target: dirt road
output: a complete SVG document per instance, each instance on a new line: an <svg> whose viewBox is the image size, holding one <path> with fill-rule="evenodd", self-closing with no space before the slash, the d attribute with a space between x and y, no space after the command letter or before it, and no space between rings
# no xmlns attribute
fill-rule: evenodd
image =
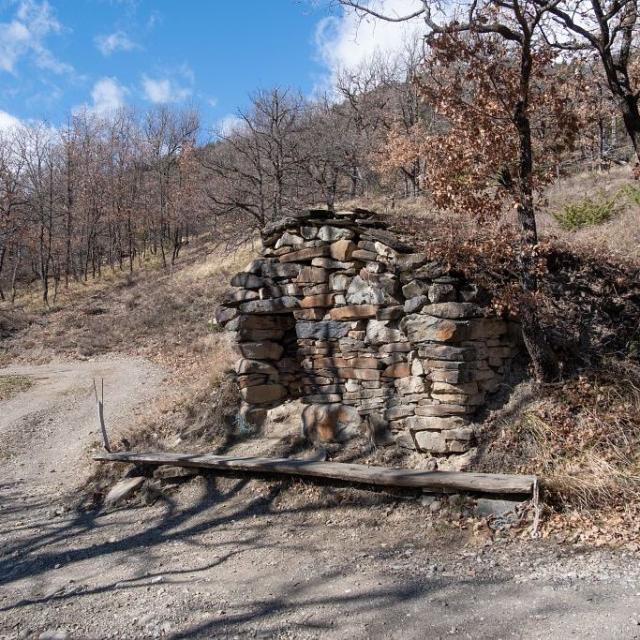
<svg viewBox="0 0 640 640"><path fill-rule="evenodd" d="M283 489L281 483L229 478L194 478L150 506L83 512L67 511L68 498L77 493L90 468L88 448L98 438L90 380L104 376L107 393L106 420L116 431L166 388L162 371L144 360L105 360L0 370L0 374L32 375L36 385L0 406L0 638L475 638L574 638L625 639L640 638L640 564L636 555L527 541L495 542L463 520L446 521L415 501L399 501L362 491L345 491L300 484Z"/></svg>
<svg viewBox="0 0 640 640"><path fill-rule="evenodd" d="M164 375L160 369L144 359L103 358L90 361L75 361L36 366L25 365L0 368L0 376L26 376L34 383L30 389L0 404L0 456L3 484L8 482L28 495L43 493L51 497L51 491L62 493L74 488L90 469L89 445L101 440L93 387L93 379L99 386L104 379L105 397L105 422L116 438L118 430L130 425L135 411L157 394Z"/></svg>

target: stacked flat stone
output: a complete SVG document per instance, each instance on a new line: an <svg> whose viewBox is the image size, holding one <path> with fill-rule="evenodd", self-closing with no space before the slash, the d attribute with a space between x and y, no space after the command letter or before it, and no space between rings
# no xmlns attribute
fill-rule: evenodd
<svg viewBox="0 0 640 640"><path fill-rule="evenodd" d="M390 431L399 445L438 455L463 453L473 445L472 416L498 386L516 350L515 333L506 321L490 316L478 289L399 241L373 212L358 209L351 211L308 210L281 220L264 229L262 256L232 278L233 290L218 313L218 321L236 333L241 358L236 367L243 404L241 414L248 421L259 424L268 409L288 398L301 398L307 406L302 415L303 429L308 436L326 440L348 438L367 426L373 432Z"/></svg>

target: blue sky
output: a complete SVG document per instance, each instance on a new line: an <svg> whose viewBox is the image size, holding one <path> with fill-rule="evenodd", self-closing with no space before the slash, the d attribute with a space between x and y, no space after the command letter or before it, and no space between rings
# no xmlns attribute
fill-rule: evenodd
<svg viewBox="0 0 640 640"><path fill-rule="evenodd" d="M273 86L294 87L309 95L330 85L333 74L342 66L356 65L378 48L383 50L396 48L402 35L399 27L360 22L338 10L328 11L329 4L301 0L0 0L0 129L20 121L45 120L56 126L64 121L68 114L84 106L102 113L126 104L144 109L155 104L195 105L200 109L205 127L214 127L246 105L249 91ZM371 0L379 5L392 4L395 10L415 4L415 0Z"/></svg>

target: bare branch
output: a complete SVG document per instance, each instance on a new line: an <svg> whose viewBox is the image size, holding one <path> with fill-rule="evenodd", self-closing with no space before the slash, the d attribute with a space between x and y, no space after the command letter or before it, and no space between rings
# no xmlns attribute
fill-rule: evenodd
<svg viewBox="0 0 640 640"><path fill-rule="evenodd" d="M425 13L425 8L420 9L412 13L401 16L393 16L376 11L367 6L353 0L339 0L339 3L344 6L353 9L362 14L366 14L381 20L395 23L404 22L420 16Z"/></svg>

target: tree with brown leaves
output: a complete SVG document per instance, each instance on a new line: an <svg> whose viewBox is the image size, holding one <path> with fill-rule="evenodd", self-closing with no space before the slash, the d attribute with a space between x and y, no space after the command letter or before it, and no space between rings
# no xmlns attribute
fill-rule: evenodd
<svg viewBox="0 0 640 640"><path fill-rule="evenodd" d="M426 41L434 53L436 63L444 59L449 65L464 64L467 56L466 74L475 86L475 97L483 102L480 111L469 108L464 114L453 108L447 110L444 116L452 119L451 126L464 137L456 144L449 135L442 141L449 144L450 162L441 168L447 173L440 199L449 200L458 191L456 184L466 180L467 203L475 214L483 214L485 203L493 201L484 188L486 175L487 156L496 155L501 163L497 168L506 191L513 196L520 233L519 277L523 295L520 311L523 333L537 380L548 380L557 376L557 365L540 324L536 306L538 271L536 257L538 238L534 202L536 174L532 125L533 95L538 67L547 60L540 26L548 11L548 6L532 0L491 0L464 2L454 6L432 0L421 0L421 7L404 16L389 15L376 11L355 0L339 0L344 7L385 20L397 22L420 17L424 20L427 32ZM500 74L493 70L492 59L497 53L502 61L509 61ZM456 90L461 96L467 89L460 84ZM478 113L483 113L485 128L478 119ZM468 172L460 175L460 162ZM475 66L478 59L484 60L482 67Z"/></svg>

